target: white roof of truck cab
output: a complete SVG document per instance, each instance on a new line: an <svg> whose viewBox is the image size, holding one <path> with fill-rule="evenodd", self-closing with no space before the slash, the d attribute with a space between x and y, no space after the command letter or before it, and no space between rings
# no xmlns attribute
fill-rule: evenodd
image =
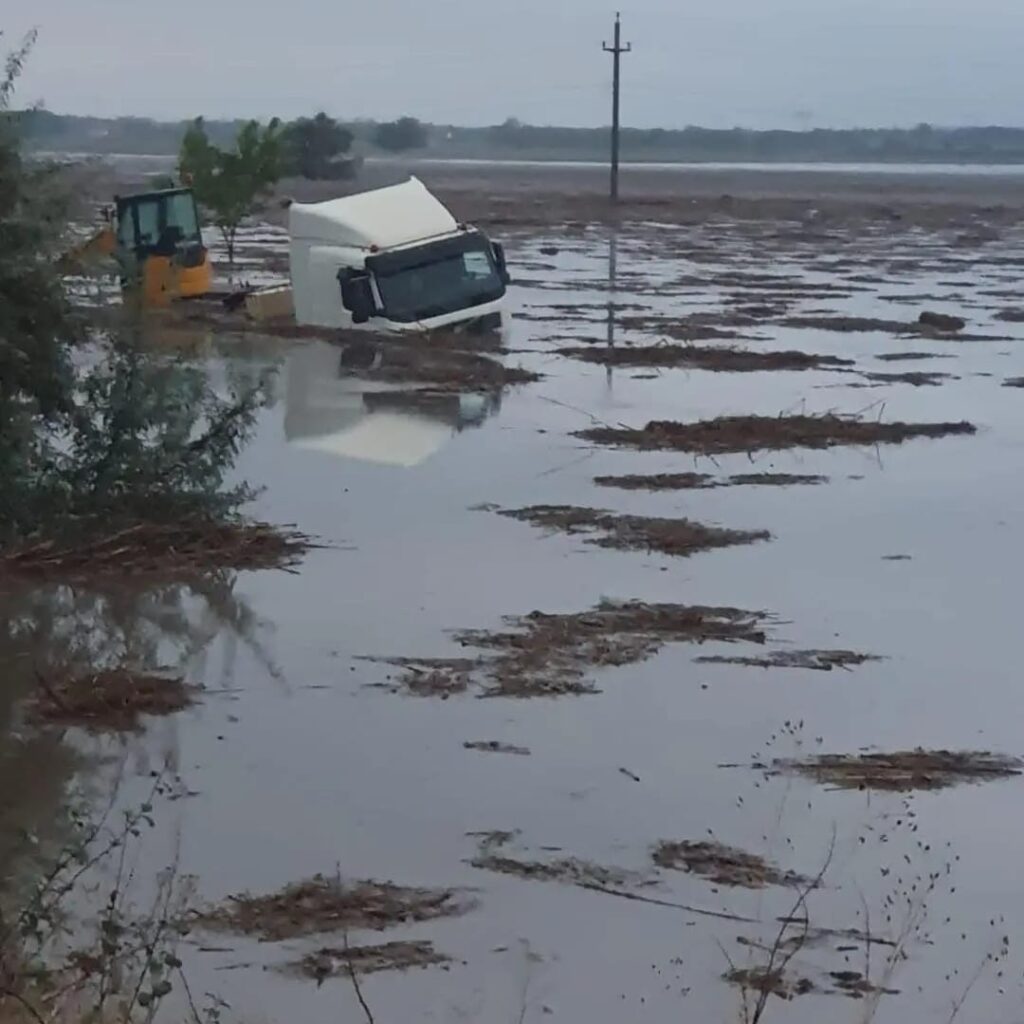
<svg viewBox="0 0 1024 1024"><path fill-rule="evenodd" d="M300 240L347 247L388 249L455 232L459 225L442 203L414 176L404 183L318 203L292 203L289 209L289 229L292 240Z"/></svg>

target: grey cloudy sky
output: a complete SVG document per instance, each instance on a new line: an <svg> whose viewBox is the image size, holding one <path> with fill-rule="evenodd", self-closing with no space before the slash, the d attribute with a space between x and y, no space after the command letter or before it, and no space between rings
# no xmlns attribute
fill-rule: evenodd
<svg viewBox="0 0 1024 1024"><path fill-rule="evenodd" d="M408 113L433 122L493 124L511 115L536 124L607 124L610 61L599 49L610 32L613 8L590 0L179 0L2 0L0 23L8 41L35 25L41 35L19 95L60 112L166 117L298 115L322 108L337 116L388 118ZM620 0L626 33L635 51L624 59L624 121L639 126L791 127L914 124L1024 124L1024 0Z"/></svg>

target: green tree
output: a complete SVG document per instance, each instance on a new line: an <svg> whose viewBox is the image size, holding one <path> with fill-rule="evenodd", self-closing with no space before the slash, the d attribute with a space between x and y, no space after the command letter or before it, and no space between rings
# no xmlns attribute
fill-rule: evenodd
<svg viewBox="0 0 1024 1024"><path fill-rule="evenodd" d="M425 147L428 141L428 129L416 118L406 116L392 122L381 123L377 126L374 136L374 142L378 147L393 152L401 152Z"/></svg>
<svg viewBox="0 0 1024 1024"><path fill-rule="evenodd" d="M312 180L325 180L342 176L347 165L336 159L348 153L353 141L353 133L325 113L320 111L312 118L300 118L286 125L281 134L285 155L285 163L288 172Z"/></svg>
<svg viewBox="0 0 1024 1024"><path fill-rule="evenodd" d="M55 169L24 161L21 152L21 119L10 109L16 81L36 39L33 32L7 57L0 78L0 482L0 533L5 522L26 515L26 495L33 493L58 454L52 437L68 427L73 409L71 390L73 375L71 351L81 337L55 266L64 238L66 206L57 190Z"/></svg>
<svg viewBox="0 0 1024 1024"><path fill-rule="evenodd" d="M230 150L221 149L210 142L201 116L190 125L183 138L179 158L179 173L183 181L190 183L198 201L221 232L228 254L229 266L234 267L235 243L238 229L243 220L257 212L283 173L280 122L276 118L263 128L256 120L246 123L239 132L234 149Z"/></svg>

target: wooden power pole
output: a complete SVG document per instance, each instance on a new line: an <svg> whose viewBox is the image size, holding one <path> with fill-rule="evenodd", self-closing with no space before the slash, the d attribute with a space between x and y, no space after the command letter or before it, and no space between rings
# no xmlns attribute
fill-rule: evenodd
<svg viewBox="0 0 1024 1024"><path fill-rule="evenodd" d="M618 201L619 195L620 116L620 91L621 77L620 72L621 54L631 52L631 44L621 45L621 17L617 11L615 21L613 46L603 43L604 51L613 54L613 104L611 138L611 162L610 197L613 202Z"/></svg>

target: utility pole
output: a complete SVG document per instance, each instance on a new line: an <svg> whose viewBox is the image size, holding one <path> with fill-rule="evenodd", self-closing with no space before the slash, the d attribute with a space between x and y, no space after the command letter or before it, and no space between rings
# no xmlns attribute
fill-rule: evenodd
<svg viewBox="0 0 1024 1024"><path fill-rule="evenodd" d="M631 44L621 45L621 22L620 13L616 12L614 31L614 43L611 47L606 43L602 43L604 51L613 54L613 109L611 139L611 164L610 197L613 202L617 202L619 197L619 163L620 141L620 63L622 54L631 52Z"/></svg>

